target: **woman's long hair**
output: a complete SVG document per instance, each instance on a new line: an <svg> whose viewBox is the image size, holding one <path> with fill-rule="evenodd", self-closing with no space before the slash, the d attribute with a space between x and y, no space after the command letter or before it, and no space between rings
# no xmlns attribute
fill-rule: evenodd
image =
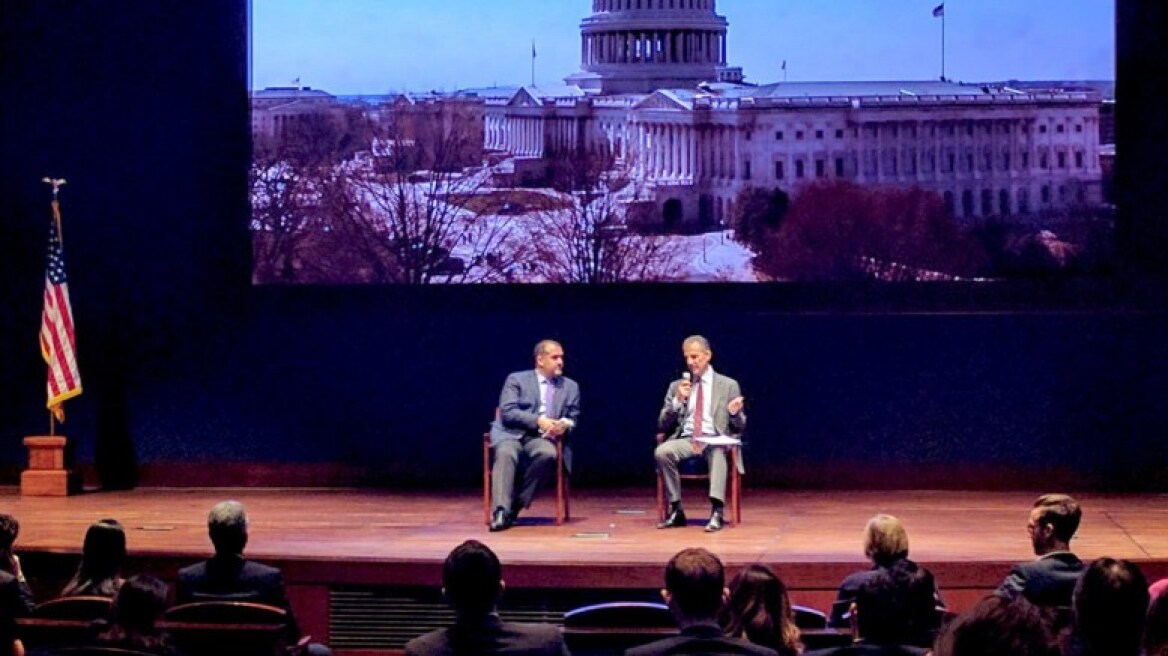
<svg viewBox="0 0 1168 656"><path fill-rule="evenodd" d="M61 596L88 595L114 597L122 583L120 572L126 553L126 538L122 525L114 519L103 519L89 527L85 535L82 558L76 573L62 591Z"/></svg>
<svg viewBox="0 0 1168 656"><path fill-rule="evenodd" d="M743 637L753 643L772 648L782 654L799 654L802 650L799 631L795 624L786 586L771 569L763 565L754 564L748 566L733 578L730 584L730 597L719 618L720 623L727 634L734 637Z"/></svg>

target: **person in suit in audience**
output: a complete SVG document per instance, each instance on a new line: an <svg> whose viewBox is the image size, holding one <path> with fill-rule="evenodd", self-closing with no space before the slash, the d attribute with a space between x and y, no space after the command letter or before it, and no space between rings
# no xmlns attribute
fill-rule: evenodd
<svg viewBox="0 0 1168 656"><path fill-rule="evenodd" d="M1027 528L1037 560L1015 565L996 592L1008 598L1024 596L1033 604L1046 607L1070 607L1074 586L1086 566L1070 549L1070 543L1081 522L1081 508L1073 498L1064 494L1046 494L1036 500L1030 513Z"/></svg>
<svg viewBox="0 0 1168 656"><path fill-rule="evenodd" d="M442 576L443 594L455 611L457 618L453 626L432 631L408 642L405 648L406 656L500 655L563 656L568 654L558 627L552 625L503 622L496 610L497 601L505 589L500 560L490 548L476 540L467 540L452 550L444 562Z"/></svg>
<svg viewBox="0 0 1168 656"><path fill-rule="evenodd" d="M656 469L663 478L670 505L669 514L657 528L685 527L687 522L681 501L680 462L692 456L705 456L709 469L709 499L711 503L711 516L705 527L706 532L720 531L724 524L724 504L728 471L727 446L705 445L696 438L717 436L740 437L745 428L744 398L736 380L716 372L710 364L712 351L709 341L704 336L694 335L683 340L682 352L688 370L682 379L674 381L669 385L658 418L658 430L667 437L655 450ZM743 461L738 457L737 462L741 474Z"/></svg>
<svg viewBox="0 0 1168 656"><path fill-rule="evenodd" d="M667 638L626 650L626 656L659 656L679 654L749 654L774 656L777 652L770 648L750 642L739 637L727 636L718 622L718 616L730 593L724 586L724 568L719 558L704 548L688 548L677 553L668 562L665 572L665 585L662 595L681 631L679 636Z"/></svg>
<svg viewBox="0 0 1168 656"><path fill-rule="evenodd" d="M746 567L733 578L729 587L729 597L719 617L719 622L727 635L748 640L753 643L771 648L782 656L796 656L802 652L799 629L796 625L786 586L769 567L759 564L753 564Z"/></svg>
<svg viewBox="0 0 1168 656"><path fill-rule="evenodd" d="M845 628L849 626L846 615L861 585L867 580L903 561L912 562L909 558L909 538L903 525L895 516L879 514L870 519L865 527L863 542L865 556L872 562L871 568L850 574L842 581L830 614L829 625L838 628ZM932 585L933 603L929 608L919 608L925 615L914 619L915 624L924 632L936 627L938 616L934 607L943 607L944 603L931 572L920 566L920 576L928 579L927 585ZM932 643L931 637L921 647Z"/></svg>
<svg viewBox="0 0 1168 656"><path fill-rule="evenodd" d="M287 614L286 637L292 645L300 639L300 630L287 596L283 576L279 569L244 559L244 550L248 541L248 519L243 505L237 501L230 500L217 503L208 515L208 532L216 554L210 559L179 570L176 591L176 604L215 600L256 602L284 609ZM308 649L310 653L319 654L331 653L325 646L310 642Z"/></svg>
<svg viewBox="0 0 1168 656"><path fill-rule="evenodd" d="M849 615L854 637L853 645L812 651L808 655L821 656L923 656L929 649L920 646L922 628L918 623L925 612L933 609L932 594L933 588L931 575L911 561L903 559L888 567L881 569L861 583L849 608Z"/></svg>
<svg viewBox="0 0 1168 656"><path fill-rule="evenodd" d="M130 650L163 656L172 656L177 653L171 644L169 636L158 628L157 623L167 608L168 592L167 584L155 577L147 574L139 574L129 578L121 585L113 602L111 626L96 637L95 642L97 646Z"/></svg>
<svg viewBox="0 0 1168 656"><path fill-rule="evenodd" d="M987 596L971 609L955 618L942 629L934 646L933 656L1061 656L1058 644L1042 610L1032 604L1023 596L1008 598L997 594Z"/></svg>
<svg viewBox="0 0 1168 656"><path fill-rule="evenodd" d="M490 443L494 453L492 472L492 496L493 508L490 531L507 530L513 525L520 511L529 507L539 489L555 479L556 441L566 441L577 425L580 409L580 391L576 382L564 376L564 350L560 344L552 340L542 340L534 348L535 368L512 373L507 376L500 395L498 416L490 428ZM563 468L570 473L570 452L565 445Z"/></svg>
<svg viewBox="0 0 1168 656"><path fill-rule="evenodd" d="M1073 595L1073 620L1072 629L1063 651L1064 656L1139 656L1142 644L1145 618L1149 608L1149 593L1146 578L1135 564L1128 561L1105 557L1093 561L1080 576Z"/></svg>
<svg viewBox="0 0 1168 656"><path fill-rule="evenodd" d="M16 637L15 619L30 614L35 607L33 595L22 570L19 558L14 551L14 544L19 534L20 525L16 518L7 514L0 514L0 656L24 651Z"/></svg>
<svg viewBox="0 0 1168 656"><path fill-rule="evenodd" d="M115 597L122 583L121 568L126 556L126 536L122 525L115 519L103 519L88 527L84 540L81 561L75 574L62 590L59 596L90 596Z"/></svg>

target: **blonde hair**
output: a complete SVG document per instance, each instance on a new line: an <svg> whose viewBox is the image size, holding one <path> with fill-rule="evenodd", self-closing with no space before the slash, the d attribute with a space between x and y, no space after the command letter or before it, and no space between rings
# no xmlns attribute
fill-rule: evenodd
<svg viewBox="0 0 1168 656"><path fill-rule="evenodd" d="M864 554L877 565L886 566L896 561L907 557L909 552L909 542L906 530L896 517L885 514L878 514L870 519L866 526L864 534Z"/></svg>

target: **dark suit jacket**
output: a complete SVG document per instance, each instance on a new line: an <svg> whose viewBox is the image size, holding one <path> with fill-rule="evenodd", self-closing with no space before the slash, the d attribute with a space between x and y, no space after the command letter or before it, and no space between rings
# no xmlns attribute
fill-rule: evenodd
<svg viewBox="0 0 1168 656"><path fill-rule="evenodd" d="M668 638L626 650L626 656L660 656L694 654L744 654L762 656L777 656L777 652L769 648L751 643L745 640L725 636L719 626L715 623L691 625L682 630L679 636Z"/></svg>
<svg viewBox="0 0 1168 656"><path fill-rule="evenodd" d="M869 569L858 571L847 576L841 584L837 593L837 597L832 607L829 619L829 626L837 628L845 628L849 627L849 621L844 616L849 610L851 604L856 598L860 589L867 581L880 573L881 568L875 565ZM932 581L934 602L935 606L944 607L944 602L936 585L934 576L926 568L922 568L925 572L928 579ZM918 625L924 626L935 620L934 615L917 619Z"/></svg>
<svg viewBox="0 0 1168 656"><path fill-rule="evenodd" d="M1022 595L1033 604L1041 606L1070 606L1075 585L1080 575L1087 566L1071 552L1053 552L1030 562L1015 565L996 593L1012 598Z"/></svg>
<svg viewBox="0 0 1168 656"><path fill-rule="evenodd" d="M246 560L241 557L215 557L180 570L176 590L176 604L198 601L224 600L229 601L246 601L270 605L285 609L288 614L288 637L294 640L299 638L299 629L287 597L283 577L279 569Z"/></svg>
<svg viewBox="0 0 1168 656"><path fill-rule="evenodd" d="M499 417L492 423L490 433L492 447L506 440L516 440L539 435L537 423L541 401L539 380L535 369L511 373L507 378L500 395L499 406ZM555 387L550 416L572 420L578 428L580 406L580 392L577 383L568 377L560 376L552 381ZM565 440L564 459L565 470L571 472L571 456ZM574 427L562 436L564 440L575 431Z"/></svg>
<svg viewBox="0 0 1168 656"><path fill-rule="evenodd" d="M929 649L903 645L882 645L859 642L849 645L805 652L804 656L924 656L929 653Z"/></svg>
<svg viewBox="0 0 1168 656"><path fill-rule="evenodd" d="M504 622L496 615L490 615L478 621L462 621L449 628L435 630L408 642L404 650L407 656L501 655L564 656L568 654L558 627L553 625L512 623Z"/></svg>

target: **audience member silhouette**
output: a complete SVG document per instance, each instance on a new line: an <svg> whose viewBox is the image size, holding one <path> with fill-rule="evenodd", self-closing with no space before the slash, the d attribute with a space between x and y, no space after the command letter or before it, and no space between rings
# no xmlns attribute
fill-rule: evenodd
<svg viewBox="0 0 1168 656"><path fill-rule="evenodd" d="M1075 588L1073 598L1073 627L1064 650L1064 656L1138 656L1143 638L1144 624L1149 605L1148 583L1136 565L1128 561L1105 557L1093 561L1082 574Z"/></svg>
<svg viewBox="0 0 1168 656"><path fill-rule="evenodd" d="M829 625L840 628L848 627L847 612L861 585L867 580L903 561L909 562L909 538L903 525L895 516L880 514L871 518L865 527L863 540L864 554L872 563L871 568L853 573L846 577L841 584L831 610ZM933 585L932 601L924 616L916 620L922 626L935 622L936 613L933 608L944 605L932 575L927 569L917 566Z"/></svg>
<svg viewBox="0 0 1168 656"><path fill-rule="evenodd" d="M753 564L746 567L733 578L729 587L729 597L720 614L719 622L727 635L771 648L783 656L794 656L801 653L800 631L796 626L786 586L771 569L763 565Z"/></svg>
<svg viewBox="0 0 1168 656"><path fill-rule="evenodd" d="M1013 599L998 595L989 595L967 612L960 615L943 628L935 644L933 656L1059 656L1060 651L1043 612L1021 596Z"/></svg>
<svg viewBox="0 0 1168 656"><path fill-rule="evenodd" d="M1070 550L1069 544L1080 524L1081 512L1079 504L1070 496L1063 494L1046 494L1036 500L1030 513L1027 529L1037 560L1016 565L998 589L998 593L1009 598L1024 596L1032 603L1040 606L1069 607L1075 585L1085 566Z"/></svg>
<svg viewBox="0 0 1168 656"><path fill-rule="evenodd" d="M476 540L467 540L452 550L444 562L442 578L443 594L456 612L457 619L453 626L428 633L406 643L405 654L413 656L421 656L514 654L560 656L568 654L558 627L551 625L504 622L496 612L497 602L505 588L500 561L490 548Z"/></svg>
<svg viewBox="0 0 1168 656"><path fill-rule="evenodd" d="M89 526L86 532L83 545L81 561L75 574L62 590L59 596L90 596L115 597L123 581L121 569L126 556L126 536L122 526L116 519L103 519Z"/></svg>
<svg viewBox="0 0 1168 656"><path fill-rule="evenodd" d="M167 585L156 577L146 574L139 574L125 580L114 599L110 627L96 637L96 645L167 656L175 653L168 636L156 626L167 607L168 591Z"/></svg>
<svg viewBox="0 0 1168 656"><path fill-rule="evenodd" d="M926 611L933 611L932 594L933 588L931 576L916 564L906 559L894 563L891 567L879 569L860 584L850 608L850 618L854 634L854 644L809 652L817 656L843 656L860 655L883 656L917 656L926 654L929 650L915 645L921 641L922 628L919 624Z"/></svg>
<svg viewBox="0 0 1168 656"><path fill-rule="evenodd" d="M300 637L300 630L287 597L283 576L279 569L244 559L244 552L249 536L248 518L243 505L237 501L230 500L221 502L212 508L208 517L208 531L215 553L213 558L179 570L176 592L176 603L213 600L247 601L283 608L287 613L286 637L293 645ZM328 653L327 648L313 643L309 648L313 653Z"/></svg>
<svg viewBox="0 0 1168 656"><path fill-rule="evenodd" d="M20 560L14 552L14 543L19 534L20 525L16 518L7 514L0 514L0 656L14 653L18 648L22 651L16 638L15 619L30 614L35 606L32 593L21 568Z"/></svg>
<svg viewBox="0 0 1168 656"><path fill-rule="evenodd" d="M626 650L626 656L656 656L680 654L741 654L776 655L775 650L735 637L725 636L717 618L730 593L724 586L724 570L722 562L712 552L699 548L690 548L677 553L668 563L665 572L665 587L662 594L681 631L681 636L668 638Z"/></svg>
<svg viewBox="0 0 1168 656"><path fill-rule="evenodd" d="M1145 623L1144 644L1145 656L1168 656L1168 594L1162 586L1159 593L1152 597ZM1157 585L1153 585L1149 592L1156 590Z"/></svg>

